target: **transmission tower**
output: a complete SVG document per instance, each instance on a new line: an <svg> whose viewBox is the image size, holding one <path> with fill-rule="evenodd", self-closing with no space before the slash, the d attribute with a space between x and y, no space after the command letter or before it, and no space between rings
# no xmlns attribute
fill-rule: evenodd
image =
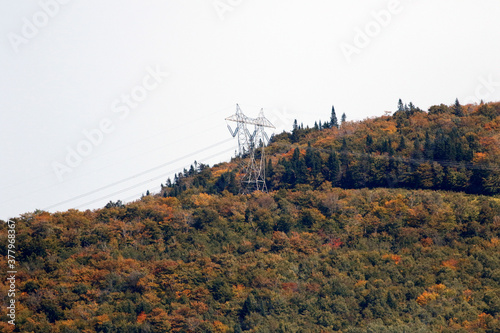
<svg viewBox="0 0 500 333"><path fill-rule="evenodd" d="M247 124L251 123L251 119L244 115L241 109L237 103L236 108L236 113L229 117L225 118L225 120L230 121L236 122L237 126L233 132L229 124L227 124L228 129L233 137L238 136L238 156L242 157L246 153L250 150L250 138L251 136L247 128Z"/></svg>
<svg viewBox="0 0 500 333"><path fill-rule="evenodd" d="M265 179L265 145L269 142L269 138L264 128L275 128L273 124L265 117L262 108L257 118L250 118L243 114L237 103L235 114L225 119L228 121L236 122L237 126L234 132L228 124L228 129L233 137L238 136L238 142L239 156L243 157L244 154L248 154L248 162L243 166L242 187L243 191L247 193L255 191L267 191ZM251 134L246 125L254 125L254 130ZM256 159L255 151L260 148L260 156Z"/></svg>

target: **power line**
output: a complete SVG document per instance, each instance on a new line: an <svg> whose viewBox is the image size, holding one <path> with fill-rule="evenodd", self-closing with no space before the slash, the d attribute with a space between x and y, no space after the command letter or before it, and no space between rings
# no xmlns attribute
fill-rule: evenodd
<svg viewBox="0 0 500 333"><path fill-rule="evenodd" d="M68 203L81 198L94 194L103 190L119 184L136 178L174 163L180 161L184 159L200 153L204 151L228 142L232 139L227 139L217 143L196 151L176 159L147 170L143 171L139 173L107 185L91 191L71 198L52 205L45 208L44 210L48 210L57 206Z"/></svg>
<svg viewBox="0 0 500 333"><path fill-rule="evenodd" d="M179 142L185 140L185 138L179 138L178 140L168 143L170 144L160 146L160 147L138 154L132 156L110 164L98 169L95 169L82 175L82 177L110 167L112 166L134 158L134 159L140 156L162 149L163 147L170 146L175 142ZM30 194L34 194L46 190L56 187L60 185L56 183L50 186L37 189L37 190L30 191ZM13 197L3 201L0 204L4 204L11 201L15 200L19 198L24 198L25 194ZM215 126L205 131L201 133L207 132L220 126ZM119 148L117 149L110 152L113 152L119 150L123 148ZM74 181L78 179L75 178L68 181ZM92 158L88 160L96 159L97 158Z"/></svg>
<svg viewBox="0 0 500 333"><path fill-rule="evenodd" d="M188 125L193 126L192 122L185 122L177 126L173 126L163 131L158 132L146 138L144 138L133 143L136 144L146 141L168 132L175 128L176 129ZM40 175L29 178L15 183L1 186L5 189L8 189L42 177L50 175L53 172L47 172ZM210 113L196 120L199 122L203 119L207 118L210 116L228 109L230 107L226 107ZM105 153L107 154L130 148L130 146L122 146L115 149L111 150ZM86 158L86 162L100 158L103 154ZM18 196L20 197L15 197L1 203L8 202L24 196ZM212 129L213 129L219 126L215 126L211 128L199 133L205 133ZM47 188L43 188L38 191L50 188L59 185L57 184ZM165 146L160 147L149 151L150 152L160 149ZM135 157L129 157L121 161L125 161ZM107 167L117 164L113 163ZM184 140L182 138L176 141ZM35 193L34 191L30 193ZM102 170L102 168L98 170ZM92 171L95 172L96 170Z"/></svg>
<svg viewBox="0 0 500 333"><path fill-rule="evenodd" d="M422 159L407 158L399 156L379 155L374 155L369 153L355 152L339 152L342 154L349 154L361 157L374 157L394 160L402 162L422 164L432 162L438 162L444 166L464 167L468 169L473 169L500 170L500 167L474 165L471 163L463 163L451 161L428 160ZM227 139L215 144L187 155L178 159L147 170L140 173L92 191L67 200L51 206L45 209L46 210L59 205L87 196L137 177L178 161L219 145L231 141L231 139ZM172 174L175 171L173 170L163 174L141 182L120 190L85 203L77 206L74 208L78 208L86 206L115 195L123 193L139 186L144 185L153 181ZM301 148L297 145L282 143L274 143L279 146L289 148ZM232 148L226 150L205 158L208 159L224 154L233 150ZM310 147L313 150L327 153L332 151L331 150L322 148ZM144 193L143 190L142 192L128 198L126 200L136 197Z"/></svg>
<svg viewBox="0 0 500 333"><path fill-rule="evenodd" d="M168 172L142 182L131 186L126 188L101 197L85 203L74 207L75 208L79 208L90 205L91 204L110 197L111 196L117 195L127 191L136 187L144 185L150 182L167 176L173 174L174 170ZM209 159L224 154L233 150L233 148L229 149L212 155L205 158L205 159ZM139 195L141 194L136 194Z"/></svg>

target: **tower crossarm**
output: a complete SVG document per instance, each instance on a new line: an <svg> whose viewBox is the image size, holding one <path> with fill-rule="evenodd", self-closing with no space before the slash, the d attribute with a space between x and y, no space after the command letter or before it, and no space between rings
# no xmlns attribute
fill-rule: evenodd
<svg viewBox="0 0 500 333"><path fill-rule="evenodd" d="M256 118L252 118L248 117L241 112L241 110L237 104L237 111L235 114L225 118L225 120L230 121L247 124L271 128L275 128L275 126L264 116L263 111L264 110L261 110L258 117Z"/></svg>
<svg viewBox="0 0 500 333"><path fill-rule="evenodd" d="M255 125L263 127L275 128L275 127L264 115L263 110L262 108L257 118L253 119Z"/></svg>
<svg viewBox="0 0 500 333"><path fill-rule="evenodd" d="M269 143L269 138L265 132L265 128L276 128L264 115L262 109L256 119L245 116L237 103L236 113L226 118L224 120L238 123L236 129L233 131L230 125L227 125L230 132L233 137L238 137L239 156L241 157L247 154L248 160L245 164L242 174L241 181L243 187L243 191L249 193L256 190L265 192L267 189L265 178L265 153L264 149L267 141ZM252 133L249 130L247 125L254 125L255 127ZM258 158L255 153L257 149L260 149L260 155Z"/></svg>

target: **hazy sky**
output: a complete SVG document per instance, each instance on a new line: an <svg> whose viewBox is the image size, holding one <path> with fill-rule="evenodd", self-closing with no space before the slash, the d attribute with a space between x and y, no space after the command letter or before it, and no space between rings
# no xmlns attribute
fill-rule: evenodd
<svg viewBox="0 0 500 333"><path fill-rule="evenodd" d="M310 126L318 119L328 120L332 104L340 115L345 112L348 120L359 120L395 110L399 97L424 109L439 103L452 104L457 96L463 102L500 100L500 0L361 0L345 1L323 0L148 0L86 0L0 1L0 137L1 141L0 186L0 220L38 209L53 211L101 207L111 200L133 201L148 190L157 191L167 178L195 161L212 164L229 160L236 148L236 141L231 140L224 118L234 113L237 102L248 116L256 117L261 107L279 131L291 129L294 118Z"/></svg>

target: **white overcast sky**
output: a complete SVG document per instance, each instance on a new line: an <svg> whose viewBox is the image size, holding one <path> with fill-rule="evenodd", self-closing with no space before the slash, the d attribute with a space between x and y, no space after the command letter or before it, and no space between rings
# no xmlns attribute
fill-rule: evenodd
<svg viewBox="0 0 500 333"><path fill-rule="evenodd" d="M399 97L424 109L435 104L478 99L500 101L500 0L361 0L345 1L323 0L116 0L14 1L0 0L0 190L0 220L38 209L54 211L103 207L109 201L137 199L148 190L157 191L168 177L195 161L211 164L229 160L237 146L228 132L224 118L234 113L237 102L248 116L256 116L261 106L278 131L291 129L293 118L312 126L317 119L328 120L332 104L339 115L345 112L349 120L359 120L395 110ZM91 147L83 132L101 127L107 131L101 139L97 134ZM70 151L79 149L87 154L70 167L66 161ZM125 100L133 91L138 101L127 115ZM67 166L60 178L54 170L54 165ZM149 77L151 71L168 72L168 76ZM359 36L368 29L370 37Z"/></svg>

